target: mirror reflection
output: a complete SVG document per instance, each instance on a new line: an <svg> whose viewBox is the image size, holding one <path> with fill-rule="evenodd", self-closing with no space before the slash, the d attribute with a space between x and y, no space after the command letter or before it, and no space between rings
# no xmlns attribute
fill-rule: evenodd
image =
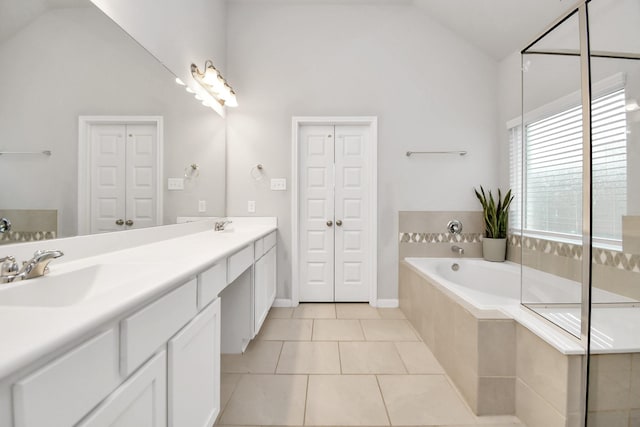
<svg viewBox="0 0 640 427"><path fill-rule="evenodd" d="M219 216L224 213L225 133L222 119L211 109L203 106L175 82L175 77L133 39L87 0L26 0L0 3L0 182L4 183L0 196L0 216L12 221L12 232L0 235L1 243L128 229L175 223L178 216Z"/></svg>

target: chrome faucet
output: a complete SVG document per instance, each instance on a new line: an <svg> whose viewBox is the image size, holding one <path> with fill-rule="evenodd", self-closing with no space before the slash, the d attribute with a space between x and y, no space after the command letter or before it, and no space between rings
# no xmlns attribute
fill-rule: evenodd
<svg viewBox="0 0 640 427"><path fill-rule="evenodd" d="M0 218L0 233L5 233L11 231L11 226L12 228L11 222L6 218Z"/></svg>
<svg viewBox="0 0 640 427"><path fill-rule="evenodd" d="M451 251L456 253L461 256L464 254L464 248L460 247L456 245L454 245L451 247Z"/></svg>
<svg viewBox="0 0 640 427"><path fill-rule="evenodd" d="M220 221L216 221L214 225L214 231L224 231L226 226L227 225L232 223L232 221L225 218L226 219L224 219Z"/></svg>
<svg viewBox="0 0 640 427"><path fill-rule="evenodd" d="M0 259L0 283L7 283L19 280L26 280L42 276L48 272L48 264L54 259L64 255L62 251L56 250L37 250L34 254L33 258L28 261L24 262L22 268L19 269L14 257L10 256Z"/></svg>

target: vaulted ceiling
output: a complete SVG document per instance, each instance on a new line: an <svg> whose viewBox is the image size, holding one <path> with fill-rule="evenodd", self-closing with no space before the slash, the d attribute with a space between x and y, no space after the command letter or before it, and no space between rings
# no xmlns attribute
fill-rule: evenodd
<svg viewBox="0 0 640 427"><path fill-rule="evenodd" d="M414 0L415 4L424 10L434 19L488 54L496 60L500 60L515 51L521 50L529 42L543 31L546 27L567 10L576 4L574 0L418 0Z"/></svg>

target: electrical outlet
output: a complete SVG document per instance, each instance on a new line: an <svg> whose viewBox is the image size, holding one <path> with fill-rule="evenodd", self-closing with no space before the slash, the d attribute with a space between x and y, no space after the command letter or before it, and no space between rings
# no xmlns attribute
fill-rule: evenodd
<svg viewBox="0 0 640 427"><path fill-rule="evenodd" d="M276 191L286 191L286 178L273 178L272 180L271 178L270 186L271 190Z"/></svg>
<svg viewBox="0 0 640 427"><path fill-rule="evenodd" d="M184 179L182 178L168 178L168 190L183 190L184 188Z"/></svg>
<svg viewBox="0 0 640 427"><path fill-rule="evenodd" d="M251 200L249 202L248 200L247 210L248 208L248 213L255 213L256 209L256 206L255 201Z"/></svg>
<svg viewBox="0 0 640 427"><path fill-rule="evenodd" d="M206 212L206 201L204 200L199 200L198 203L198 212L202 213L205 212Z"/></svg>

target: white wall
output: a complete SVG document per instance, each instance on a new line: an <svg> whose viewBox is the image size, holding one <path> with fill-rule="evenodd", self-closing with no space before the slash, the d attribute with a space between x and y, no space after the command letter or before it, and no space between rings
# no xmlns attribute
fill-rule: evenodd
<svg viewBox="0 0 640 427"><path fill-rule="evenodd" d="M187 184L184 192L164 192L165 208L165 223L173 223L177 215L197 215L197 201L201 199L208 201L208 211L203 215L220 215L224 213L224 121L210 109L203 107L174 82L171 74L97 8L56 9L42 16L0 46L0 149L9 151L52 150L53 156L0 156L0 182L6 183L6 187L0 194L0 208L17 209L57 209L59 213L59 236L75 235L77 228L77 152L79 115L160 115L164 117L165 133L165 177L180 177L190 163L200 163L201 174L198 180ZM166 189L166 178L162 185Z"/></svg>
<svg viewBox="0 0 640 427"><path fill-rule="evenodd" d="M219 70L224 73L226 69L226 0L145 0L90 0L95 4L130 34L169 69L186 83L193 85L190 69L191 62L203 68L205 60L210 59Z"/></svg>
<svg viewBox="0 0 640 427"><path fill-rule="evenodd" d="M430 19L422 10L404 2L395 5L360 2L356 4L234 1L228 4L228 76L237 90L240 107L229 111L227 123L227 215L247 215L247 200L256 200L256 216L276 215L279 220L279 261L278 298L289 298L291 294L290 252L291 244L290 192L270 192L267 178L280 177L291 179L291 116L377 116L379 121L378 238L379 298L397 298L398 230L398 210L474 210L480 208L472 190L474 186L494 187L498 181L496 63ZM468 157L405 157L406 150L438 150L466 149ZM267 179L256 182L251 179L250 170L257 162L264 165Z"/></svg>

